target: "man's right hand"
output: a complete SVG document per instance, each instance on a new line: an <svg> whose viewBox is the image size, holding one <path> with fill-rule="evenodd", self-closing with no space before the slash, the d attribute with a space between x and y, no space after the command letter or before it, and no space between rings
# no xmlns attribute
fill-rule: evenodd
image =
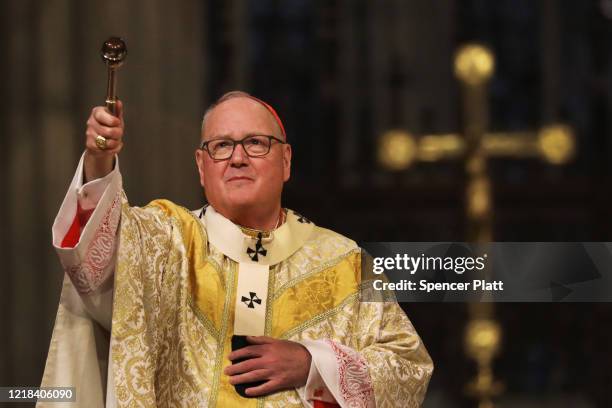
<svg viewBox="0 0 612 408"><path fill-rule="evenodd" d="M120 152L123 146L122 140L124 131L123 109L123 105L121 101L117 101L117 116L112 115L105 107L98 106L93 109L87 121L86 136L86 147L84 169L85 182L91 181L106 176L113 170L114 164L114 156ZM106 149L102 150L96 144L96 137L100 135L106 138Z"/></svg>

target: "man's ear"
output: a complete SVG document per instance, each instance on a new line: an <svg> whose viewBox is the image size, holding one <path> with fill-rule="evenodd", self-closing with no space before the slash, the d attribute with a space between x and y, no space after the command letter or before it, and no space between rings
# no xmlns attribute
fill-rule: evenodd
<svg viewBox="0 0 612 408"><path fill-rule="evenodd" d="M198 169L199 177L201 186L205 189L204 174L204 153L205 152L200 149L196 149L195 152L195 157L196 165Z"/></svg>
<svg viewBox="0 0 612 408"><path fill-rule="evenodd" d="M283 145L284 149L283 150L283 179L285 182L289 180L291 171L291 164L292 152L291 145L287 144Z"/></svg>

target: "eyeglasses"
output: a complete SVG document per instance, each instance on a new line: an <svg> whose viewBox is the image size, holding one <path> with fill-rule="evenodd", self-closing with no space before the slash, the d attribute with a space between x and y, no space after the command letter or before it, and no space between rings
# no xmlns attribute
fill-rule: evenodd
<svg viewBox="0 0 612 408"><path fill-rule="evenodd" d="M199 148L207 151L210 157L214 160L225 160L230 158L238 144L242 145L243 149L249 157L262 157L268 154L270 151L273 140L281 144L285 144L287 143L273 136L265 135L251 135L239 140L235 140L227 138L210 140L211 141L203 141Z"/></svg>

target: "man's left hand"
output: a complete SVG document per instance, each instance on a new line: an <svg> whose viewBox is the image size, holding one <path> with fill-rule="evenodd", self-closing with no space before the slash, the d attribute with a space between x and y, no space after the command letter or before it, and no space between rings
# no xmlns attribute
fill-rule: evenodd
<svg viewBox="0 0 612 408"><path fill-rule="evenodd" d="M249 359L238 363L233 364L225 368L224 373L230 377L230 383L234 385L244 383L262 381L267 381L259 386L247 388L245 392L248 396L255 397L302 386L306 384L311 364L311 356L307 349L300 343L263 336L248 336L247 340L251 345L232 352L228 357L231 361L244 358Z"/></svg>

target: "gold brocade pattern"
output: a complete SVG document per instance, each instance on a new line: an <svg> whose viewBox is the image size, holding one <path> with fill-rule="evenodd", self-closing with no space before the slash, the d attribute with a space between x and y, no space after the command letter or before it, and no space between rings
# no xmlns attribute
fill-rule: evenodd
<svg viewBox="0 0 612 408"><path fill-rule="evenodd" d="M275 296L271 317L272 321L270 336L280 338L288 331L303 324L306 324L312 320L332 310L350 296L358 293L360 279L359 270L354 268L355 263L358 263L359 255L353 252L338 263L318 273L309 275L292 286L288 287L279 295Z"/></svg>
<svg viewBox="0 0 612 408"><path fill-rule="evenodd" d="M282 293L284 289L315 273L328 268L345 258L351 252L360 252L355 242L344 237L332 231L317 226L316 231L299 251L280 264L276 274L275 283L273 287L273 292L278 295Z"/></svg>
<svg viewBox="0 0 612 408"><path fill-rule="evenodd" d="M239 396L222 371L227 365L233 331L237 264L208 243L206 231L201 222L188 211L165 200L158 200L143 208L129 207L125 197L123 201L118 260L115 276L115 291L111 347L117 402L120 407L302 407L297 391L288 391L257 399L246 399ZM325 229L316 228L303 247L284 261L270 268L266 334L295 341L306 339L329 339L357 350L368 364L378 406L413 406L422 401L433 366L414 328L396 303L360 303L359 298L361 254L354 242Z"/></svg>

